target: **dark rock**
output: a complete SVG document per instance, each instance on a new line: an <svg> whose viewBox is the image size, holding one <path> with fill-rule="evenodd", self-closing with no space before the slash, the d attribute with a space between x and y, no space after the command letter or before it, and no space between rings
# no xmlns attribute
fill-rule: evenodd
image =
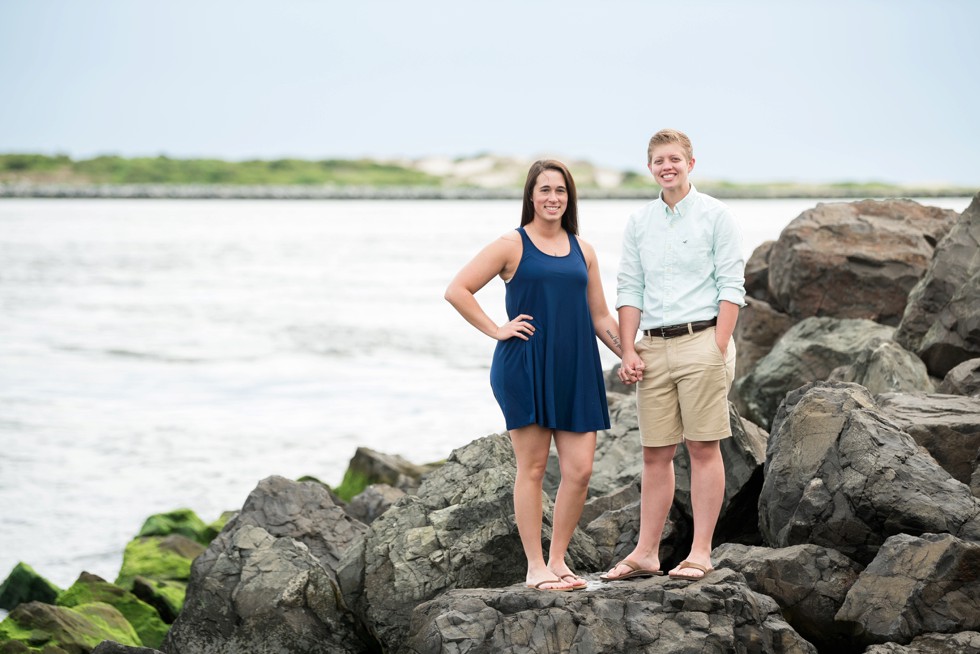
<svg viewBox="0 0 980 654"><path fill-rule="evenodd" d="M744 287L748 298L752 298L769 303L769 258L775 242L770 240L762 243L754 250L746 263L744 275Z"/></svg>
<svg viewBox="0 0 980 654"><path fill-rule="evenodd" d="M832 318L808 318L795 325L784 334L768 354L744 377L736 381L737 392L745 405L746 417L753 422L768 429L779 405L786 393L809 382L825 380L835 368L852 363L864 349L875 349L881 342L891 340L893 329L867 320L840 320Z"/></svg>
<svg viewBox="0 0 980 654"><path fill-rule="evenodd" d="M783 229L769 256L769 292L773 305L797 319L814 316L871 320L891 326L897 325L902 317L909 294L929 265L937 242L949 231L957 216L955 211L923 206L911 200L864 200L856 202L820 204L804 212Z"/></svg>
<svg viewBox="0 0 980 654"><path fill-rule="evenodd" d="M83 572L72 586L58 597L57 605L71 608L95 602L101 602L115 607L133 627L143 646L158 647L163 641L168 629L155 608L139 599L132 593L93 574Z"/></svg>
<svg viewBox="0 0 980 654"><path fill-rule="evenodd" d="M908 434L882 416L869 392L861 386L838 382L818 382L790 392L779 409L769 440L763 488L759 498L760 530L768 545L779 547L811 543L834 549L863 564L871 562L886 537L897 534L950 533L965 539L980 539L980 502L970 494L970 489L952 478L932 457L926 456Z"/></svg>
<svg viewBox="0 0 980 654"><path fill-rule="evenodd" d="M168 580L157 580L138 576L133 579L132 593L141 600L154 608L166 624L172 624L182 610L187 588L187 582Z"/></svg>
<svg viewBox="0 0 980 654"><path fill-rule="evenodd" d="M347 606L353 607L385 647L393 650L406 634L412 608L452 588L497 587L524 581L526 562L513 515L513 487L517 470L510 441L505 433L481 438L453 452L443 466L425 476L417 494L403 497L369 527L361 542L350 547L337 571ZM583 572L599 569L599 555L590 538L577 529L570 544L567 560L572 569ZM543 516L542 536L546 549L550 538L552 508L550 500L542 492Z"/></svg>
<svg viewBox="0 0 980 654"><path fill-rule="evenodd" d="M36 572L32 567L20 561L12 570L4 582L0 586L0 608L10 610L22 603L37 601L47 603L53 603L61 590Z"/></svg>
<svg viewBox="0 0 980 654"><path fill-rule="evenodd" d="M888 539L848 593L836 619L852 626L855 638L870 644L888 642L909 643L914 637L931 632L977 631L980 626L980 543L968 542L947 534L925 534L919 537L899 533Z"/></svg>
<svg viewBox="0 0 980 654"><path fill-rule="evenodd" d="M627 395L617 397L619 401L610 407L610 429L598 432L592 474L589 485L589 497L597 497L610 494L633 482L642 473L642 459L636 405L635 391ZM554 466L558 467L556 458Z"/></svg>
<svg viewBox="0 0 980 654"><path fill-rule="evenodd" d="M70 608L46 604L35 601L21 604L0 624L0 643L19 641L33 649L21 651L52 652L62 651L68 654L87 653L104 640L112 640L125 645L138 646L142 644L132 627L118 610L107 604L97 602Z"/></svg>
<svg viewBox="0 0 980 654"><path fill-rule="evenodd" d="M345 509L350 516L366 525L370 524L406 493L402 490L386 484L372 484L352 499Z"/></svg>
<svg viewBox="0 0 980 654"><path fill-rule="evenodd" d="M750 590L739 575L730 571L717 571L709 581L690 583L661 578L603 585L572 593L538 592L517 586L495 589L452 590L414 609L409 634L396 650L401 654L433 654L447 652L495 653L500 652L573 652L579 654L605 654L617 652L653 652L671 654L703 652L816 653L816 649L796 633L783 619L774 600Z"/></svg>
<svg viewBox="0 0 980 654"><path fill-rule="evenodd" d="M737 355L736 362L735 379L740 379L748 374L756 365L763 358L770 352L777 341L797 322L786 314L777 311L762 300L747 298L745 307L740 310L734 334L734 338ZM744 412L744 406L734 385L729 397L734 401L740 412Z"/></svg>
<svg viewBox="0 0 980 654"><path fill-rule="evenodd" d="M949 634L931 633L916 637L910 644L906 645L891 643L872 645L865 650L865 654L977 654L980 650L980 632L971 631Z"/></svg>
<svg viewBox="0 0 980 654"><path fill-rule="evenodd" d="M890 419L911 435L918 444L924 447L949 474L962 483L969 485L980 453L980 399L954 395L897 393L887 393L876 398L881 413Z"/></svg>
<svg viewBox="0 0 980 654"><path fill-rule="evenodd" d="M722 544L711 553L716 568L729 568L742 574L753 591L767 595L776 600L782 610L783 615L793 628L821 651L842 653L861 651L860 647L852 644L849 631L835 622L835 616L843 604L848 591L858 578L862 566L836 551L814 545L800 545L777 549L730 544Z"/></svg>
<svg viewBox="0 0 980 654"><path fill-rule="evenodd" d="M929 392L933 391L933 384L924 363L916 356L909 352L893 341L882 341L861 351L853 362L837 368L828 376L827 380L857 383L865 387L873 394L893 392L916 391Z"/></svg>
<svg viewBox="0 0 980 654"><path fill-rule="evenodd" d="M158 650L145 647L131 647L107 640L102 642L92 650L92 654L164 654Z"/></svg>
<svg viewBox="0 0 980 654"><path fill-rule="evenodd" d="M386 454L359 446L350 462L341 485L334 490L345 501L349 501L371 484L386 484L410 493L418 487L421 476L439 466L435 464L419 465L410 462L399 455Z"/></svg>
<svg viewBox="0 0 980 654"><path fill-rule="evenodd" d="M200 557L195 560L184 608L168 634L162 649L171 654L217 654L239 652L279 654L314 652L360 653L371 648L360 637L357 623L342 602L334 570L340 558L363 533L365 526L349 517L342 508L335 505L325 487L314 482L296 482L279 477L269 477L258 484L241 509Z"/></svg>
<svg viewBox="0 0 980 654"><path fill-rule="evenodd" d="M897 342L920 357L934 376L941 378L956 365L980 355L980 193L978 193L937 248L928 269L910 293L907 306L895 336Z"/></svg>
<svg viewBox="0 0 980 654"><path fill-rule="evenodd" d="M590 499L585 503L579 523L580 528L584 528L590 523L608 511L613 511L621 509L640 500L640 477L638 476L630 483L608 494Z"/></svg>
<svg viewBox="0 0 980 654"><path fill-rule="evenodd" d="M949 371L937 389L938 393L961 395L975 397L980 397L980 358L974 358L959 364Z"/></svg>

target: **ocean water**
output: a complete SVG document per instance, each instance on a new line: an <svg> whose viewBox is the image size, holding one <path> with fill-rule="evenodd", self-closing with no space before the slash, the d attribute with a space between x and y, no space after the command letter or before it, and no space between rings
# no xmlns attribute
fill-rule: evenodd
<svg viewBox="0 0 980 654"><path fill-rule="evenodd" d="M505 427L489 388L488 373L494 342L468 325L441 297L450 278L477 250L519 223L520 204L514 201L253 201L0 200L0 581L21 560L64 588L85 570L114 580L126 545L150 514L188 506L208 521L240 505L258 481L268 475L313 476L337 485L358 445L423 462L445 458L452 449ZM607 302L613 307L622 228L638 201L581 201L581 235L597 249ZM742 226L746 253L780 233L782 227L817 200L730 200ZM477 296L489 314L503 323L503 283L495 279ZM963 211L968 197L921 201ZM616 358L601 349L607 369Z"/></svg>

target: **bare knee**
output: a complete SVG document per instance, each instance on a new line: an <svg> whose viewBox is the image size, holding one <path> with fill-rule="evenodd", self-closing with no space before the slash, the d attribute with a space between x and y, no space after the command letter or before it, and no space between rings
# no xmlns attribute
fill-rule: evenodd
<svg viewBox="0 0 980 654"><path fill-rule="evenodd" d="M577 487L587 487L589 483L593 469L593 461L590 459L585 461L570 463L562 463L561 468L561 484L570 484Z"/></svg>
<svg viewBox="0 0 980 654"><path fill-rule="evenodd" d="M519 464L517 468L517 475L519 479L539 484L542 484L547 468L547 459L543 462L530 462Z"/></svg>
<svg viewBox="0 0 980 654"><path fill-rule="evenodd" d="M721 459L720 445L720 441L686 441L688 451L692 464L696 464L716 462Z"/></svg>

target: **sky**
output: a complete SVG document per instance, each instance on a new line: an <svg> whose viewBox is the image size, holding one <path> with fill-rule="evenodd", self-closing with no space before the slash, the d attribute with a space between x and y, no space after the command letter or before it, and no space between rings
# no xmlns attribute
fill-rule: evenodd
<svg viewBox="0 0 980 654"><path fill-rule="evenodd" d="M728 1L538 0L451 1L215 0L0 0L0 153L32 152L85 158L101 154L239 159L464 157L482 153L527 157L547 155L644 173L648 138L663 126L683 130L694 140L696 178L736 181L947 183L980 188L980 38L980 2L969 0Z"/></svg>

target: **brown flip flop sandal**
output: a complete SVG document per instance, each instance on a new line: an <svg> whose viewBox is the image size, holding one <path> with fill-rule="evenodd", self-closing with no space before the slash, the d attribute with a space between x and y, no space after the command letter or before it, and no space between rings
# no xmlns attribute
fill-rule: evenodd
<svg viewBox="0 0 980 654"><path fill-rule="evenodd" d="M624 574L610 577L608 573L599 577L603 581L615 581L636 578L643 578L663 575L662 570L652 570L643 568L633 561L629 559L624 559L613 566L613 569L621 565L627 566L631 570Z"/></svg>
<svg viewBox="0 0 980 654"><path fill-rule="evenodd" d="M557 588L541 588L546 584L562 583L563 579L548 579L550 580L545 580L533 585L527 583L525 587L545 592L569 592L573 590L573 587Z"/></svg>
<svg viewBox="0 0 980 654"><path fill-rule="evenodd" d="M676 579L681 579L691 581L695 581L703 579L710 573L714 571L714 567L707 567L697 563L685 560L677 566L677 570L690 569L700 570L703 574L696 577L687 575L677 574L674 572L669 573L669 577Z"/></svg>
<svg viewBox="0 0 980 654"><path fill-rule="evenodd" d="M560 577L562 581L573 580L568 583L572 583L571 589L574 590L583 589L588 586L588 582L574 573L563 575ZM580 583L576 583L577 580Z"/></svg>

